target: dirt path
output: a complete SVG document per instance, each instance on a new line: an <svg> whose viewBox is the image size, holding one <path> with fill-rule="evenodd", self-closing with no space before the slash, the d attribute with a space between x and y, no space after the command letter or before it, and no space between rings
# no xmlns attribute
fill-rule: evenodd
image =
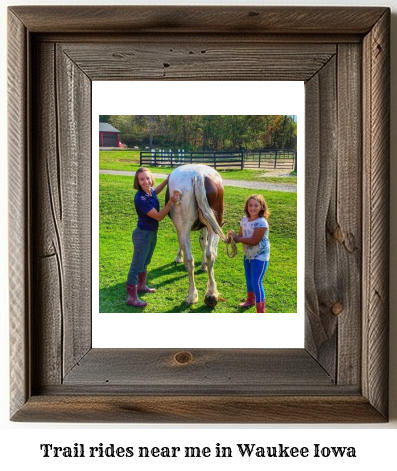
<svg viewBox="0 0 397 471"><path fill-rule="evenodd" d="M225 186L241 187L255 189L274 191L287 192L297 192L297 184L273 183L261 182L241 180L232 180L222 179ZM130 176L134 176L135 172L126 171L106 170L99 170L99 173L106 174L117 175ZM164 178L164 174L159 174L153 173L154 178ZM284 173L279 175L271 174L270 172L265 174L271 176L285 176L285 170Z"/></svg>

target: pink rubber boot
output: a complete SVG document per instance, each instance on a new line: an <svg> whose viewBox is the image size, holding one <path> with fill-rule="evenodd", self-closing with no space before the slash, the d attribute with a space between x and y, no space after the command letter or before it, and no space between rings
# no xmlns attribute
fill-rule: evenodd
<svg viewBox="0 0 397 471"><path fill-rule="evenodd" d="M247 292L247 298L245 302L239 304L240 307L249 307L255 305L255 297L254 292Z"/></svg>
<svg viewBox="0 0 397 471"><path fill-rule="evenodd" d="M137 285L131 285L127 284L126 286L128 295L127 302L127 304L136 307L144 307L148 304L147 303L143 301L138 297L137 292Z"/></svg>
<svg viewBox="0 0 397 471"><path fill-rule="evenodd" d="M256 312L259 313L265 313L265 302L263 301L264 302L256 303Z"/></svg>
<svg viewBox="0 0 397 471"><path fill-rule="evenodd" d="M156 292L156 289L154 288L150 288L146 285L147 273L145 272L143 272L138 274L138 278L137 291L139 293L152 293Z"/></svg>

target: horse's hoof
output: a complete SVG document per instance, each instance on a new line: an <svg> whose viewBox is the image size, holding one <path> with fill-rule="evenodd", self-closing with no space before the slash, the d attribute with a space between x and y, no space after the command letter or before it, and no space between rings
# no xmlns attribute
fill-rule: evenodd
<svg viewBox="0 0 397 471"><path fill-rule="evenodd" d="M214 307L216 306L218 302L218 298L214 295L207 295L209 296L205 296L204 299L205 304L209 307Z"/></svg>
<svg viewBox="0 0 397 471"><path fill-rule="evenodd" d="M197 294L195 295L187 296L185 300L186 303L189 304L196 304L198 301L198 296Z"/></svg>

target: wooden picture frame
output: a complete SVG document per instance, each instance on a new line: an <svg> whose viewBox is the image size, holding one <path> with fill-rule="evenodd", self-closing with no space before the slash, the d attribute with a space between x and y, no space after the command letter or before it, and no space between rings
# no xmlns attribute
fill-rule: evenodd
<svg viewBox="0 0 397 471"><path fill-rule="evenodd" d="M98 6L22 7L8 8L9 57L9 121L11 421L67 422L266 423L368 423L388 421L389 125L389 8L378 7L173 7ZM304 80L306 85L306 136L305 349L194 349L182 344L174 349L91 349L91 159L91 80Z"/></svg>

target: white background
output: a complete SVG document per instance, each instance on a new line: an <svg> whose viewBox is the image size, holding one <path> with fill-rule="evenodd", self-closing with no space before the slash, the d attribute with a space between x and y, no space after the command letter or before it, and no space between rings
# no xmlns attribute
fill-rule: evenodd
<svg viewBox="0 0 397 471"><path fill-rule="evenodd" d="M86 470L94 466L97 470L113 468L118 470L149 469L157 468L174 470L201 469L205 466L220 469L285 470L290 469L292 464L306 469L343 470L375 468L392 469L395 464L395 445L397 441L397 327L396 309L397 305L397 257L395 245L391 244L391 288L390 293L391 311L390 398L390 420L389 424L369 425L279 426L262 425L254 426L194 426L177 426L165 425L154 427L146 425L67 424L19 424L8 421L8 338L7 233L7 168L5 139L6 133L6 7L15 4L83 4L79 1L60 2L53 0L48 2L40 1L30 2L2 2L0 30L1 38L1 108L0 199L0 216L2 231L0 241L1 256L0 297L0 342L1 354L0 427L1 431L0 462L2 469L39 469L43 470L66 469ZM214 448L216 443L234 448L236 443L255 443L266 447L283 443L287 446L311 446L316 442L326 446L356 446L358 458L353 459L315 458L241 459L236 456L231 459L208 458L194 459L148 459L104 458L91 461L84 459L43 459L39 447L41 442L62 446L73 446L75 442L93 446L101 442L106 446L111 442L119 446L207 446ZM396 101L397 81L396 73L397 51L397 0L340 0L336 3L321 1L295 2L302 5L345 5L390 6L392 10L392 73L391 80L392 90L391 115L392 121L391 144L391 241L396 240L397 190L397 166L394 157L397 152L397 105ZM263 5L267 2L238 2L218 0L217 5ZM84 1L85 4L110 4L110 1ZM270 4L278 5L294 3L286 1L274 0ZM190 2L162 2L158 0L157 4L185 4ZM190 4L216 4L212 2L195 1ZM141 0L135 4L151 4L147 1ZM117 2L131 5L135 2Z"/></svg>
<svg viewBox="0 0 397 471"><path fill-rule="evenodd" d="M141 315L128 313L117 313L111 314L99 313L99 298L98 294L99 278L99 237L98 132L98 115L154 114L159 115L199 115L203 114L224 115L273 115L278 114L298 116L298 155L304 156L304 82L251 82L248 88L245 82L234 81L160 82L104 82L92 82L93 110L92 114L93 178L93 247L92 252L93 344L93 348L180 348L301 348L304 344L304 171L298 173L298 288L298 313L281 313L264 315L253 313L215 313L201 314L201 322L197 323L195 315L185 313L183 325L179 322L180 313L145 313ZM244 270L239 261L229 260L232 270ZM181 292L177 304L188 294ZM132 180L131 176L131 193L125 197L133 198ZM220 243L218 250L224 250L224 245ZM179 329L169 328L177 324ZM237 228L239 221L233 222ZM217 286L221 293L223 287ZM246 293L242 287L242 296ZM199 293L200 299L205 294Z"/></svg>

